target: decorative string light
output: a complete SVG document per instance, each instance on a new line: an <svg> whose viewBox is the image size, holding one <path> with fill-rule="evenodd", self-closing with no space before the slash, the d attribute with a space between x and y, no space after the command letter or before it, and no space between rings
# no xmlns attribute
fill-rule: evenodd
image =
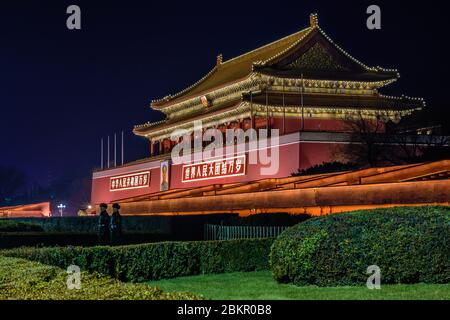
<svg viewBox="0 0 450 320"><path fill-rule="evenodd" d="M161 99L152 100L151 107L161 110L170 118L177 118L182 114L184 110L198 110L201 106L200 96L191 98L165 106L163 105L184 95L198 86L209 78L225 65L240 61L241 58L246 57L250 58L255 56L261 49L268 48L281 44L293 42L284 49L278 52L274 55L264 60L254 61L251 66L252 71L245 79L227 86L210 91L207 94L212 96L212 100L216 100L225 101L240 94L242 99L243 91L254 87L267 80L268 76L262 68L270 65L277 61L296 48L308 37L317 33L323 37L337 50L346 57L368 72L381 73L388 73L396 77L385 80L371 81L329 80L305 79L305 87L310 88L310 92L317 93L327 93L325 89L340 89L343 94L349 93L364 96L372 91L378 97L395 101L410 102L420 102L424 108L426 105L424 98L416 98L405 96L398 97L379 94L377 89L388 85L399 79L400 75L397 69L393 69L383 68L379 66L373 67L368 66L352 56L332 40L321 28L318 23L318 15L313 13L310 17L310 26L296 33L222 63L222 55L217 56L214 68L198 81L181 91L173 95L168 95ZM144 124L135 126L134 129L140 131L154 128L167 122L167 118L164 120L152 123L148 122ZM289 85L293 86L298 85L298 78L269 78L275 80L275 84L280 81L287 81ZM421 109L416 107L414 110Z"/></svg>

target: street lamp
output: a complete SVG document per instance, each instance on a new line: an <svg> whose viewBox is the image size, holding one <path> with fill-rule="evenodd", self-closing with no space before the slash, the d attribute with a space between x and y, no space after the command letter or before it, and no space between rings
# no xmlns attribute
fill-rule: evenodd
<svg viewBox="0 0 450 320"><path fill-rule="evenodd" d="M60 217L64 216L63 215L63 210L67 207L63 204L61 204L56 207L59 209L60 213Z"/></svg>

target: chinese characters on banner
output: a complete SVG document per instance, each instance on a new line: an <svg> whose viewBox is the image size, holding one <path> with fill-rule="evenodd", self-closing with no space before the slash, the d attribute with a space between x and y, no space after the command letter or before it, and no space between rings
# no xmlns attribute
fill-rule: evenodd
<svg viewBox="0 0 450 320"><path fill-rule="evenodd" d="M110 177L110 191L116 191L141 188L149 187L150 183L150 171L140 172L132 174L122 176Z"/></svg>
<svg viewBox="0 0 450 320"><path fill-rule="evenodd" d="M246 175L246 156L244 155L236 157L233 158L221 159L183 166L182 175L183 173L182 182L190 182L194 181L205 180L228 177L235 176Z"/></svg>

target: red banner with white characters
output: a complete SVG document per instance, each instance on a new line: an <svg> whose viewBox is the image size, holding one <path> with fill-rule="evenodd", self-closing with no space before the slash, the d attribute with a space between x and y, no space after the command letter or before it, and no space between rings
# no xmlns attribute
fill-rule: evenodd
<svg viewBox="0 0 450 320"><path fill-rule="evenodd" d="M246 175L246 155L245 155L235 157L215 160L205 162L188 165L184 165L182 172L182 182L190 182L228 177Z"/></svg>
<svg viewBox="0 0 450 320"><path fill-rule="evenodd" d="M110 179L110 191L119 191L133 189L149 187L150 185L150 171L140 172L120 176L112 177Z"/></svg>

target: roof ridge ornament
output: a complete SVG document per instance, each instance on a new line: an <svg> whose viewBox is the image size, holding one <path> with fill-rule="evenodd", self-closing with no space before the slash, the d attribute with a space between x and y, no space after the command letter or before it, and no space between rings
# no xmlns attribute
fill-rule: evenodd
<svg viewBox="0 0 450 320"><path fill-rule="evenodd" d="M311 13L310 16L310 25L313 29L314 28L318 27L318 14L316 13Z"/></svg>
<svg viewBox="0 0 450 320"><path fill-rule="evenodd" d="M223 61L223 57L222 54L219 54L218 56L217 54L216 65L218 68L221 64L222 66Z"/></svg>

